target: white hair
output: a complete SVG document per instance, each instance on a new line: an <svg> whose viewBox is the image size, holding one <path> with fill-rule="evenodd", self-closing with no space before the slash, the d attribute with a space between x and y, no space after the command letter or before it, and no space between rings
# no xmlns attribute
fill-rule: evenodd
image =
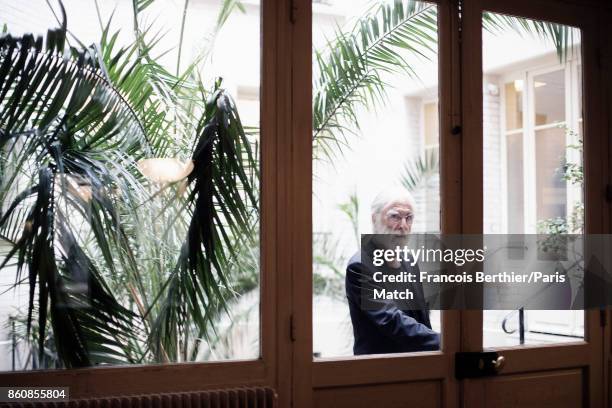
<svg viewBox="0 0 612 408"><path fill-rule="evenodd" d="M371 215L377 215L382 211L384 207L393 202L407 202L412 208L414 212L416 209L415 201L412 195L408 190L403 187L399 186L394 186L396 187L387 188L379 192L374 199L371 204Z"/></svg>

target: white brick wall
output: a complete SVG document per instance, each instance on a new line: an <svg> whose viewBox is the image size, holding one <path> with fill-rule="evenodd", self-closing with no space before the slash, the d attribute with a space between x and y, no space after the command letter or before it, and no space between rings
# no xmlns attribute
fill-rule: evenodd
<svg viewBox="0 0 612 408"><path fill-rule="evenodd" d="M424 142L422 132L422 120L423 100L419 97L405 97L406 117L406 136L414 148L411 156L406 158L406 162L411 159L417 157L423 149ZM425 189L420 188L412 193L416 202L415 217L413 227L413 231L427 231L428 209L426 203Z"/></svg>
<svg viewBox="0 0 612 408"><path fill-rule="evenodd" d="M472 182L482 182L484 198L483 219L483 232L488 233L501 233L503 226L503 217L502 210L503 206L501 190L502 184L502 150L500 124L501 111L499 90L495 94L495 88L486 85L491 84L497 85L497 77L487 76L483 85L483 131L484 135L483 146L483 181L476 180ZM439 203L426 203L426 188L422 188L414 193L417 204L417 216L413 227L413 231L433 231L439 223ZM423 147L421 116L423 102L421 98L412 97L406 99L406 106L407 134L417 151L421 151ZM429 179L428 189L435 191L439 199L439 174Z"/></svg>
<svg viewBox="0 0 612 408"><path fill-rule="evenodd" d="M484 200L483 209L483 233L502 233L503 223L502 213L503 209L502 196L502 147L500 135L500 114L501 112L499 88L495 94L495 88L489 85L497 86L498 82L498 78L493 76L486 76L484 79L483 90L483 196Z"/></svg>

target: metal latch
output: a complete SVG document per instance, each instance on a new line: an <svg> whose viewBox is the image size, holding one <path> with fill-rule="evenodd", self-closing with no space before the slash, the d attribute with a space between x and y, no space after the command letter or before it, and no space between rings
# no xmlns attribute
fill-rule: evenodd
<svg viewBox="0 0 612 408"><path fill-rule="evenodd" d="M497 375L505 364L505 358L494 351L489 351L485 352L459 352L455 354L455 377L459 379L484 377Z"/></svg>

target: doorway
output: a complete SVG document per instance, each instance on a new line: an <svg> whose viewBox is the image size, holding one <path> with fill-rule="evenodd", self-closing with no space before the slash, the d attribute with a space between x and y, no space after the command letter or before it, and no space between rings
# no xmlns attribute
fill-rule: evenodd
<svg viewBox="0 0 612 408"><path fill-rule="evenodd" d="M343 8L339 2L305 2L299 6L309 7L309 35L313 50L312 127L297 129L312 136L312 171L299 177L312 186L312 203L303 210L310 214L311 264L299 269L294 277L294 321L300 335L295 337L293 386L295 406L337 407L382 406L464 407L511 406L602 406L604 397L602 349L605 320L598 310L577 311L497 310L429 310L430 328L440 334L440 350L409 353L354 355L354 334L345 290L346 262L359 246L361 234L372 232L372 200L391 178L413 194L416 214L411 231L453 234L550 233L550 229L560 225L573 233L605 233L604 200L596 194L606 184L594 163L606 160L603 134L597 131L600 117L586 114L598 91L596 65L589 50L597 40L593 23L596 10L551 1L555 8L524 2L480 1L413 2L397 9L398 3L359 10L355 2ZM559 38L529 36L540 27L555 27L572 38L559 48ZM580 181L559 173L561 158L583 173ZM404 24L406 28L384 47L386 30L392 33ZM352 57L369 56L364 66L346 64ZM304 113L312 108L298 102L295 109ZM342 103L353 97L354 105L346 107ZM475 372L469 374L469 364L475 364Z"/></svg>

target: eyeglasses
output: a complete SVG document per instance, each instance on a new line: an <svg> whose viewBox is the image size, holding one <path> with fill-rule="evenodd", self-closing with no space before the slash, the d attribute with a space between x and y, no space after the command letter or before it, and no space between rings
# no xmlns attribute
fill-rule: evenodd
<svg viewBox="0 0 612 408"><path fill-rule="evenodd" d="M414 215L410 213L405 215L402 215L398 213L391 213L386 215L387 219L393 223L395 224L399 224L404 220L405 220L407 224L411 224L413 222L414 216Z"/></svg>

